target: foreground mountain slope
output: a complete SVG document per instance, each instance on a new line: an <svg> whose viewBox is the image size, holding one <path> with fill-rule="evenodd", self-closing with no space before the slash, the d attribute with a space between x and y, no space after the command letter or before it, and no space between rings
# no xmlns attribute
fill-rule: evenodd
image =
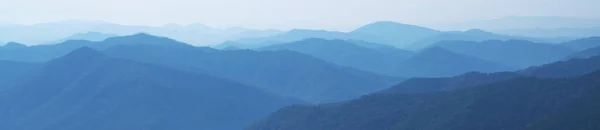
<svg viewBox="0 0 600 130"><path fill-rule="evenodd" d="M445 92L418 94L393 94L385 93L368 95L356 100L333 104L327 104L315 106L294 106L281 109L267 118L249 127L248 130L302 130L306 129L317 130L331 130L404 129L435 130L473 130L477 129L494 130L520 130L535 122L542 120L546 117L553 115L575 101L583 99L581 95L588 91L598 89L600 82L600 71L584 76L566 79L543 79L527 77L516 78L491 84Z"/></svg>
<svg viewBox="0 0 600 130"><path fill-rule="evenodd" d="M529 126L526 130L589 130L593 130L600 129L600 111L597 110L600 108L600 103L596 102L600 97L600 89L596 88L586 91L581 97L564 108L555 114L548 116L537 122Z"/></svg>
<svg viewBox="0 0 600 130"><path fill-rule="evenodd" d="M495 40L489 40L487 41L478 42L470 41L445 41L436 43L436 45L454 52L471 56L507 65L517 68L525 68L531 66L541 65L561 60L565 57L576 52L572 50L558 45L541 43L537 43L521 40L509 40L505 41Z"/></svg>
<svg viewBox="0 0 600 130"><path fill-rule="evenodd" d="M27 75L33 70L40 66L38 65L40 64L30 63L21 62L7 61L0 61L0 91L2 91L10 87L11 87L20 80Z"/></svg>
<svg viewBox="0 0 600 130"><path fill-rule="evenodd" d="M0 94L0 129L11 130L79 130L83 129L94 130L165 129L179 129L183 130L200 129L213 129L232 130L239 129L253 121L283 106L299 102L295 100L279 97L245 85L200 74L184 72L142 63L138 63L127 60L115 59L107 57L94 50L87 48L80 48L63 57L48 62L29 79L17 86Z"/></svg>
<svg viewBox="0 0 600 130"><path fill-rule="evenodd" d="M287 50L299 52L341 65L381 74L394 76L395 74L391 70L400 64L404 60L413 55L412 52L398 49L391 49L379 48L374 45L367 47L366 43L359 45L351 41L337 40L313 39L306 39L304 40L288 43L269 46L259 49L262 50Z"/></svg>
<svg viewBox="0 0 600 130"><path fill-rule="evenodd" d="M221 51L207 48L185 47L176 47L145 45L132 45L128 46L119 46L108 49L104 52L112 56L125 58L143 62L152 63L182 70L206 73L231 80L258 87L264 90L282 95L294 97L311 102L328 102L346 100L355 98L361 95L380 90L397 82L398 79L366 72L347 67L339 66L310 56L295 52L287 51L270 51L260 52L248 50L230 51Z"/></svg>

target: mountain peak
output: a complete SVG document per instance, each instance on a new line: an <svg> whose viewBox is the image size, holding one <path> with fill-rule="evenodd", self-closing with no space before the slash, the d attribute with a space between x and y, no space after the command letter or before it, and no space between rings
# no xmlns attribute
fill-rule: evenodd
<svg viewBox="0 0 600 130"><path fill-rule="evenodd" d="M15 48L27 47L28 46L20 43L14 42L9 42L5 44L4 47Z"/></svg>
<svg viewBox="0 0 600 130"><path fill-rule="evenodd" d="M77 49L76 49L67 54L66 56L74 55L91 56L102 56L104 55L100 52L96 50L89 47L82 47Z"/></svg>
<svg viewBox="0 0 600 130"><path fill-rule="evenodd" d="M488 34L492 32L487 32L487 31L480 29L469 29L471 30L467 30L466 33L479 34Z"/></svg>
<svg viewBox="0 0 600 130"><path fill-rule="evenodd" d="M80 62L84 62L89 60L93 60L101 58L105 57L104 56L104 54L94 49L87 47L82 47L77 49L76 49L65 55L55 60L67 61Z"/></svg>
<svg viewBox="0 0 600 130"><path fill-rule="evenodd" d="M431 29L414 25L405 24L391 21L378 21L380 22L376 22L369 24L365 25L353 31L354 32L374 31L381 30L386 30L405 31L426 30L429 31L436 31Z"/></svg>
<svg viewBox="0 0 600 130"><path fill-rule="evenodd" d="M192 46L185 43L180 42L169 38L164 37L156 36L146 33L139 33L135 34L126 36L121 36L108 38L104 41L102 42L107 43L123 45L138 45L142 44L149 45L147 44L158 45L179 45Z"/></svg>

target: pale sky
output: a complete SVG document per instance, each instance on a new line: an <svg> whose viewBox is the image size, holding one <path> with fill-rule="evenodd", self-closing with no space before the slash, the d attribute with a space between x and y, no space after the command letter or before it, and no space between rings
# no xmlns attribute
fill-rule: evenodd
<svg viewBox="0 0 600 130"><path fill-rule="evenodd" d="M316 28L334 30L348 30L364 24L376 21L392 21L420 25L461 22L499 18L509 16L558 16L600 19L600 0L0 0L0 23L31 24L67 20L96 20L129 25L162 25L170 23L182 24L199 23L221 28L237 26L262 29Z"/></svg>

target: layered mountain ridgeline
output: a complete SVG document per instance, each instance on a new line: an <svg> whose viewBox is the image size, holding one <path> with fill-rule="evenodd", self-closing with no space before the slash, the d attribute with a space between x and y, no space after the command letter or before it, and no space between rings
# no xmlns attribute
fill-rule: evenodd
<svg viewBox="0 0 600 130"><path fill-rule="evenodd" d="M541 66L530 67L526 69L517 72L526 75L539 77L546 78L557 78L566 77L579 76L589 72L592 72L596 70L600 70L600 56L595 56L590 58L582 59L576 58L564 61L559 61L554 63L548 64Z"/></svg>
<svg viewBox="0 0 600 130"><path fill-rule="evenodd" d="M137 46L117 46L104 51L112 56L120 57L145 62L152 63L188 71L201 72L244 83L250 85L255 86L267 91L279 94L298 98L311 102L328 102L345 100L355 98L361 95L380 90L399 81L398 79L366 72L351 68L339 66L319 59L296 52L286 51L274 51L260 52L247 50L233 51L222 51L197 48L190 48L186 49L145 45Z"/></svg>
<svg viewBox="0 0 600 130"><path fill-rule="evenodd" d="M403 62L392 71L404 77L445 77L459 75L463 73L474 71L479 72L494 72L514 70L514 69L505 65L485 60L470 56L455 53L439 47L433 47L421 51L414 56L406 60L402 61Z"/></svg>
<svg viewBox="0 0 600 130"><path fill-rule="evenodd" d="M578 51L582 51L588 49L598 47L600 46L600 37L591 37L587 38L577 39L575 40L563 43L561 45Z"/></svg>
<svg viewBox="0 0 600 130"><path fill-rule="evenodd" d="M453 77L433 78L412 78L404 81L388 89L381 91L381 93L427 93L441 91L447 91L493 83L512 79L524 76L531 76L541 78L564 78L580 76L600 69L600 56L596 56L588 59L573 59L566 61L561 61L545 65L532 67L514 72L504 72L488 73L472 72Z"/></svg>
<svg viewBox="0 0 600 130"><path fill-rule="evenodd" d="M580 128L586 130L598 129L597 111L593 99L600 88L600 72L593 72L600 69L598 64L599 57L585 59L575 59L522 70L515 73L507 72L486 74L478 73L471 73L449 78L416 78L407 80L391 88L381 92L364 96L359 99L338 103L313 106L294 106L281 109L267 118L256 123L248 128L264 130L274 129L281 130L307 129L318 130L330 130L341 129L345 130L388 129L412 129L449 130L482 129L492 130L553 129ZM547 77L554 77L558 79L543 79ZM579 69L565 69L567 68L581 68Z"/></svg>
<svg viewBox="0 0 600 130"><path fill-rule="evenodd" d="M440 34L425 38L422 39L404 47L402 47L411 50L418 50L430 47L436 43L442 41L478 41L478 42L490 40L512 40L514 39L527 40L539 42L543 42L558 43L563 42L563 40L557 40L550 38L535 38L515 36L511 36L493 33L478 29L472 29L467 31L452 31L441 33Z"/></svg>
<svg viewBox="0 0 600 130"><path fill-rule="evenodd" d="M341 65L355 68L380 74L401 77L437 77L452 76L472 71L491 72L510 70L512 68L498 64L472 57L454 53L441 48L432 48L416 53L399 49L381 46L374 43L368 43L352 41L315 39L306 39L300 41L288 43L273 45L259 49L260 50L288 50L303 53Z"/></svg>
<svg viewBox="0 0 600 130"><path fill-rule="evenodd" d="M561 44L563 46L571 48L576 50L580 50L580 52L574 54L569 56L568 58L587 58L595 56L600 54L600 37L589 37L591 38L586 38L575 40Z"/></svg>
<svg viewBox="0 0 600 130"><path fill-rule="evenodd" d="M350 41L317 39L313 38L311 39L307 39L295 42L273 45L258 49L261 50L269 51L286 50L298 52L306 54L341 65L355 68L380 74L395 76L399 75L392 72L400 63L413 55L413 52L393 48L377 47L377 45L373 45L369 47L363 47L374 43L362 43L364 42L357 43Z"/></svg>
<svg viewBox="0 0 600 130"><path fill-rule="evenodd" d="M50 42L43 43L46 44L53 44L65 42L71 40L83 40L88 41L99 42L107 39L111 37L115 37L119 35L111 34L107 34L99 32L86 32L84 33L77 33L61 39Z"/></svg>
<svg viewBox="0 0 600 130"><path fill-rule="evenodd" d="M235 81L262 88L268 91L283 95L287 95L313 102L325 102L345 100L382 89L397 82L398 79L361 71L351 68L343 67L302 54L288 51L265 52L245 51L220 51L215 49L203 47L196 47L167 38L154 36L146 34L137 34L135 35L109 38L101 42L77 41L73 40L58 44L34 46L0 52L11 55L0 55L0 57L11 60L32 61L42 62L63 55L76 48L86 46L100 50L111 48L107 52L113 56L127 58L145 62L153 63L186 71L206 73ZM352 87L345 87L352 83Z"/></svg>
<svg viewBox="0 0 600 130"><path fill-rule="evenodd" d="M584 50L580 52L578 52L567 57L567 59L578 58L587 58L595 56L600 55L600 46L592 48L591 48Z"/></svg>
<svg viewBox="0 0 600 130"><path fill-rule="evenodd" d="M476 86L498 82L513 79L521 76L520 74L511 72L484 73L476 72L471 72L461 75L452 77L434 78L411 78L380 92L381 93L403 93L407 94L428 93L436 92L441 91L450 91L463 88Z"/></svg>
<svg viewBox="0 0 600 130"><path fill-rule="evenodd" d="M253 125L248 129L267 130L273 129L282 130L310 129L315 130L361 130L372 129L405 129L456 130L475 129L498 130L522 130L531 124L556 115L560 110L579 100L586 100L581 97L591 90L598 89L600 74L595 73L590 75L569 79L543 79L523 77L491 84L458 90L435 93L415 94L375 94L363 97L359 99L341 103L315 106L296 106L284 108L265 119ZM585 122L592 126L597 120ZM588 93L593 95L599 93Z"/></svg>
<svg viewBox="0 0 600 130"><path fill-rule="evenodd" d="M87 46L98 49L105 49L117 45L126 45L133 44L131 45L144 44L155 44L159 45L167 40L170 41L169 42L173 40L163 37L158 37L143 33L136 34L122 37L112 37L105 40L99 42L95 42L84 40L69 40L61 43L55 44L42 45L28 46L22 46L22 44L12 43L14 44L8 44L0 47L0 60L22 61L25 62L45 62L55 58L59 57L68 53L78 48ZM187 46L191 47L192 46L184 43L177 42L177 46Z"/></svg>
<svg viewBox="0 0 600 130"><path fill-rule="evenodd" d="M141 129L180 129L184 130L199 129L211 129L234 130L239 129L275 110L283 106L302 102L298 100L275 95L238 83L198 73L191 73L128 60L110 58L90 48L80 48L64 56L45 63L28 78L14 87L0 92L0 129L15 130L19 129L38 130L79 130L83 129L94 130L102 130L111 129L118 130Z"/></svg>
<svg viewBox="0 0 600 130"><path fill-rule="evenodd" d="M29 44L30 45L44 44L49 42L65 40L64 38L80 33L95 32L113 35L129 35L141 32L145 32L150 34L170 37L194 45L214 45L229 40L233 40L245 38L260 37L266 37L275 35L281 33L281 31L275 30L257 30L238 27L223 29L215 28L200 24L179 25L175 24L170 24L162 26L133 26L95 21L85 21L69 20L67 21L62 21L46 23L42 23L33 25L16 25L0 26L0 39L7 41L15 41ZM86 36L86 40L93 40L88 38L92 38Z"/></svg>
<svg viewBox="0 0 600 130"><path fill-rule="evenodd" d="M509 40L505 41L495 40L489 40L487 41L478 42L472 41L444 41L436 43L435 45L449 50L454 52L484 59L517 68L523 68L545 64L561 60L570 55L576 52L575 51L559 45L542 43L537 43L521 40Z"/></svg>
<svg viewBox="0 0 600 130"><path fill-rule="evenodd" d="M420 39L439 34L440 32L432 29L411 25L392 22L377 22L368 24L361 27L350 32L342 32L319 30L308 30L296 29L277 35L269 37L245 39L235 41L242 45L247 44L257 44L268 45L292 42L310 38L316 38L332 40L336 39L347 40L359 40L376 43L389 45L397 47L403 47Z"/></svg>

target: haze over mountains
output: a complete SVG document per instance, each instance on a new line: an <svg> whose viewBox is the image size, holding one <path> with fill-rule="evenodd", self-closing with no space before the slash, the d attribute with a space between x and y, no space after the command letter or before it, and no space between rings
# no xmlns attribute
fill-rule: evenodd
<svg viewBox="0 0 600 130"><path fill-rule="evenodd" d="M370 23L348 32L325 30L293 29L286 31L237 28L219 29L197 24L183 26L175 24L155 27L119 25L101 22L68 21L42 24L0 26L0 40L11 41L0 46L0 129L5 130L191 130L201 129L220 130L427 130L543 130L547 129L566 130L600 130L600 104L596 103L600 90L600 35L573 35L537 34L515 35L494 30L471 28L467 30L442 31L418 26L387 21ZM564 25L581 24L582 28L593 29L594 23L571 18ZM510 26L523 28L521 21L536 21L540 19L514 18ZM548 29L562 24L548 23L538 26ZM491 20L484 27L495 25L500 21Z"/></svg>

